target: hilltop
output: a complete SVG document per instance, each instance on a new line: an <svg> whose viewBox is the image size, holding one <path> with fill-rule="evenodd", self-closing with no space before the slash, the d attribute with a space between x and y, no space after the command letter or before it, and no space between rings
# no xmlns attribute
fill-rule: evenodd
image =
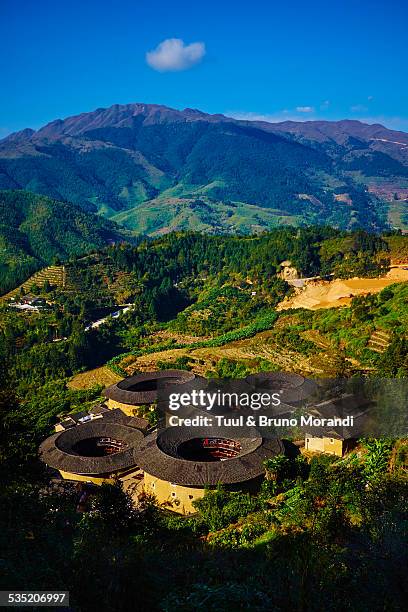
<svg viewBox="0 0 408 612"><path fill-rule="evenodd" d="M157 105L130 104L114 106L52 122L36 131L27 128L0 141L0 189L25 189L57 199L71 201L87 211L97 212L133 230L156 236L174 230L194 229L208 232L251 233L284 224L300 225L324 222L342 228L364 227L373 230L384 228L388 222L404 229L406 200L408 193L408 134L390 130L380 125L368 125L357 121L272 123L232 119L219 114L210 115L191 108L180 111Z"/></svg>

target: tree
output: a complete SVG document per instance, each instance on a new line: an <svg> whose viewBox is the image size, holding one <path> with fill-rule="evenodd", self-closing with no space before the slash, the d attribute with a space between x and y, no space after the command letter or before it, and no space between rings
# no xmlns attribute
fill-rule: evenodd
<svg viewBox="0 0 408 612"><path fill-rule="evenodd" d="M72 333L69 339L68 354L70 366L73 371L77 370L88 363L90 348L87 335L80 322L76 320L73 326Z"/></svg>
<svg viewBox="0 0 408 612"><path fill-rule="evenodd" d="M387 349L381 356L378 366L378 370L381 375L391 377L405 377L408 373L408 341L405 337L397 336L392 339L392 340Z"/></svg>
<svg viewBox="0 0 408 612"><path fill-rule="evenodd" d="M270 458L265 461L264 464L266 472L266 476L268 480L273 480L279 482L288 477L290 470L290 460L286 456L281 454Z"/></svg>

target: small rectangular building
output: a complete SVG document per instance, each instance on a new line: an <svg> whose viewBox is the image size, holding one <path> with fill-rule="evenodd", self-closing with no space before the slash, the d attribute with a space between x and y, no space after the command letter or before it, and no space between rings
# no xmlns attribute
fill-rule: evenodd
<svg viewBox="0 0 408 612"><path fill-rule="evenodd" d="M339 426L329 427L312 427L305 432L305 449L312 452L319 452L336 456L341 457L356 444L357 440L364 434L364 425L367 419L370 402L365 398L359 398L351 394L345 394L337 398L328 400L315 405L309 413L319 418L324 418L343 419L348 416L353 416L353 427Z"/></svg>

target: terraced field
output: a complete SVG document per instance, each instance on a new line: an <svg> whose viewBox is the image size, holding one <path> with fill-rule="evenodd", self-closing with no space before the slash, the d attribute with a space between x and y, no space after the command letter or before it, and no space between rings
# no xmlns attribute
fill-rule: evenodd
<svg viewBox="0 0 408 612"><path fill-rule="evenodd" d="M102 366L88 371L77 374L67 383L68 388L76 390L88 389L98 385L102 385L105 388L119 381L122 378L116 374L106 366Z"/></svg>
<svg viewBox="0 0 408 612"><path fill-rule="evenodd" d="M67 288L69 281L67 275L66 267L62 265L60 266L50 266L42 269L35 273L19 286L6 294L0 297L0 300L8 300L18 294L22 289L26 292L28 292L33 284L40 286L43 286L45 281L48 281L52 286L56 286L63 289Z"/></svg>
<svg viewBox="0 0 408 612"><path fill-rule="evenodd" d="M316 353L310 356L306 356L293 350L277 340L275 330L270 330L258 334L248 339L231 342L219 347L193 348L188 347L163 350L144 354L139 356L127 356L118 365L129 375L139 371L146 371L158 369L158 364L172 364L177 360L188 358L193 371L198 374L204 375L213 369L221 359L225 359L241 363L256 370L261 360L268 362L278 369L311 374L330 375L332 369L335 352L327 342L323 348L321 338L315 341Z"/></svg>

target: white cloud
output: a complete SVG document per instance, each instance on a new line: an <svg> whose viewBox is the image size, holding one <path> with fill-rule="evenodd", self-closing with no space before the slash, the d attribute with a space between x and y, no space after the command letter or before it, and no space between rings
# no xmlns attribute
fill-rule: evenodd
<svg viewBox="0 0 408 612"><path fill-rule="evenodd" d="M311 113L315 111L314 107L310 106L299 106L295 108L297 112L306 113Z"/></svg>
<svg viewBox="0 0 408 612"><path fill-rule="evenodd" d="M328 109L330 105L330 101L329 100L325 100L320 106L320 110L326 110Z"/></svg>
<svg viewBox="0 0 408 612"><path fill-rule="evenodd" d="M179 71L188 69L200 62L206 53L205 44L201 42L197 42L186 45L182 39L172 38L163 41L153 50L146 53L146 62L152 68L160 72Z"/></svg>

